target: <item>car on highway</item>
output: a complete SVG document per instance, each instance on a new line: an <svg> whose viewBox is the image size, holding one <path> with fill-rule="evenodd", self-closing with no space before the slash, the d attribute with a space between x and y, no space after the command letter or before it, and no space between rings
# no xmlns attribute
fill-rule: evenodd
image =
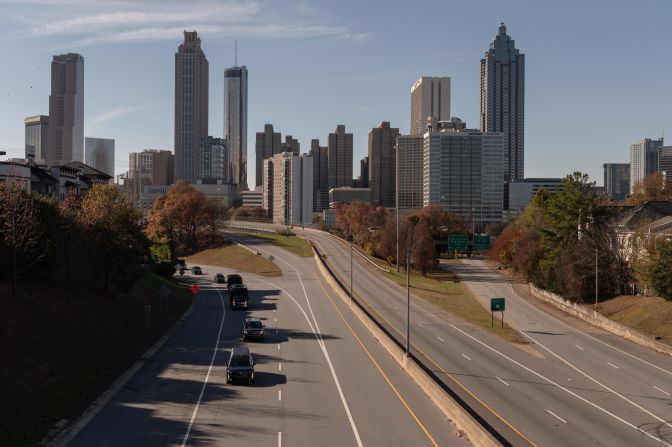
<svg viewBox="0 0 672 447"><path fill-rule="evenodd" d="M248 348L246 347L233 347L226 368L226 383L239 382L244 382L253 383L255 380L255 375L254 368L255 362Z"/></svg>
<svg viewBox="0 0 672 447"><path fill-rule="evenodd" d="M230 288L229 295L230 305L232 309L247 308L248 304L249 296L247 287L243 284L235 284Z"/></svg>
<svg viewBox="0 0 672 447"><path fill-rule="evenodd" d="M227 283L227 287L230 293L230 291L232 286L238 284L243 284L243 280L241 275L237 274L229 274L226 281Z"/></svg>
<svg viewBox="0 0 672 447"><path fill-rule="evenodd" d="M214 282L217 283L226 283L226 279L224 275L221 273L216 273L214 276Z"/></svg>
<svg viewBox="0 0 672 447"><path fill-rule="evenodd" d="M258 340L263 341L265 336L264 330L264 326L260 319L253 317L248 316L245 320L243 326L243 340L246 341L250 339L254 339Z"/></svg>
<svg viewBox="0 0 672 447"><path fill-rule="evenodd" d="M193 266L192 269L192 274L195 275L201 275L203 274L202 270L200 266Z"/></svg>

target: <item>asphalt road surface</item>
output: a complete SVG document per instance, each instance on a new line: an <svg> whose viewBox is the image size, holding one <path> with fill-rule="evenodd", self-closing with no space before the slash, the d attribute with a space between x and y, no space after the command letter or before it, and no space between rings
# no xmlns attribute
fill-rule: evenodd
<svg viewBox="0 0 672 447"><path fill-rule="evenodd" d="M433 368L444 383L473 405L474 409L512 445L565 446L672 446L672 359L578 321L547 312L520 297L509 283L482 263L467 262L458 267L462 281L484 300L494 297L505 297L507 301L506 319L520 329L530 343L522 345L511 344L480 330L418 298L412 297L410 325L412 349L421 361ZM400 341L405 340L406 316L406 291L385 278L377 270L355 254L354 275L354 294L367 303L379 320L387 325ZM323 232L307 230L303 233L315 242L344 281L349 284L350 268L350 252L347 244Z"/></svg>
<svg viewBox="0 0 672 447"><path fill-rule="evenodd" d="M225 269L203 266L204 276L186 278L202 285L193 313L146 365L127 384L79 433L69 445L76 446L282 446L404 446L469 445L457 434L454 426L405 374L350 312L348 307L320 276L313 258L300 258L284 250L249 239L264 255L273 254L283 273L282 277L267 278L241 273L252 294L248 311L229 309L227 290L210 282L215 272L233 273ZM249 385L225 384L225 367L231 347L244 345L249 347L256 361L256 383ZM242 323L247 314L263 319L267 335L264 342L242 343Z"/></svg>

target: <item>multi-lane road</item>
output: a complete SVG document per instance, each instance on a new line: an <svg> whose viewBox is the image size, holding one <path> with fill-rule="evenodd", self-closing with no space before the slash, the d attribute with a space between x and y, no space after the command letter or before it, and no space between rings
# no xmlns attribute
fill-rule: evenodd
<svg viewBox="0 0 672 447"><path fill-rule="evenodd" d="M195 277L186 274L186 279L202 284L191 315L166 343L82 429L69 444L73 446L225 446L234 445L257 446L305 445L336 446L405 446L469 445L457 433L455 428L388 355L320 275L314 258L302 258L254 239L246 240L267 256L272 254L283 276L268 278L242 273L252 293L248 311L230 311L226 289L210 282L215 272L232 273L224 269L203 265L204 275ZM225 384L225 365L231 348L244 344L249 347L256 360L256 383L249 385ZM242 324L246 314L262 318L268 334L264 342L242 343Z"/></svg>
<svg viewBox="0 0 672 447"><path fill-rule="evenodd" d="M515 346L480 330L420 299L413 298L411 309L411 336L412 348L417 357L436 372L438 378L472 405L490 426L514 445L563 446L571 445L640 446L672 446L672 359L578 321L541 310L518 294L512 285L482 262L470 261L456 266L464 284L481 300L497 297L507 297L507 320L520 330L529 343ZM401 342L405 338L406 316L406 291L385 278L359 256L354 256L354 293ZM325 233L307 230L303 233L316 243L336 272L348 284L350 274L350 251L346 244Z"/></svg>

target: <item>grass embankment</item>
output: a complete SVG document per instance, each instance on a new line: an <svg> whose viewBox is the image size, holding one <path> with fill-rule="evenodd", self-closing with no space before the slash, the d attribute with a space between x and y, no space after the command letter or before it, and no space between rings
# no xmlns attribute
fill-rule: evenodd
<svg viewBox="0 0 672 447"><path fill-rule="evenodd" d="M10 283L0 281L0 313L2 319L0 337L0 445L29 446L38 444L57 423L61 426L71 423L179 319L193 300L187 288L149 273L138 281L130 293L105 293L96 289L77 288L70 299L67 289L55 285L35 283L19 284L16 297L10 293ZM166 303L160 306L159 287L164 283L171 289ZM145 315L144 304L152 304L152 311L149 317Z"/></svg>
<svg viewBox="0 0 672 447"><path fill-rule="evenodd" d="M506 340L517 343L524 343L525 341L519 333L505 322L504 327L496 320L500 315L496 315L494 326L491 326L491 313L484 308L476 300L460 283L453 281L458 278L453 273L445 271L428 272L428 277L412 273L410 279L411 286L414 294L438 307ZM382 273L401 286L406 286L406 273L391 269L391 273Z"/></svg>
<svg viewBox="0 0 672 447"><path fill-rule="evenodd" d="M645 334L655 337L660 337L662 342L672 344L672 303L661 298L657 297L625 296L620 296L600 303L598 308L600 313L609 318L619 322Z"/></svg>
<svg viewBox="0 0 672 447"><path fill-rule="evenodd" d="M312 248L307 240L294 236L287 236L274 233L244 233L246 235L262 239L302 257L309 257L313 256Z"/></svg>
<svg viewBox="0 0 672 447"><path fill-rule="evenodd" d="M281 271L277 265L271 262L264 256L255 254L243 247L236 245L227 245L220 247L207 249L184 258L188 265L196 265L200 264L221 267L234 270L256 274L267 277L272 277L281 276ZM209 274L216 272L206 272Z"/></svg>

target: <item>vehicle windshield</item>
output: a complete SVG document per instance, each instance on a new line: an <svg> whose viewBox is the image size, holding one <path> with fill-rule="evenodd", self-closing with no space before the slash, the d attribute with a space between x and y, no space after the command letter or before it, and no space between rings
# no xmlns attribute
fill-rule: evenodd
<svg viewBox="0 0 672 447"><path fill-rule="evenodd" d="M229 365L230 366L235 367L246 366L250 366L250 361L248 356L235 356L231 358Z"/></svg>
<svg viewBox="0 0 672 447"><path fill-rule="evenodd" d="M253 321L251 322L247 322L246 325L247 328L262 328L262 323L259 321Z"/></svg>
<svg viewBox="0 0 672 447"><path fill-rule="evenodd" d="M243 296L246 294L247 290L246 288L232 288L231 291L231 295L234 296L240 295Z"/></svg>

